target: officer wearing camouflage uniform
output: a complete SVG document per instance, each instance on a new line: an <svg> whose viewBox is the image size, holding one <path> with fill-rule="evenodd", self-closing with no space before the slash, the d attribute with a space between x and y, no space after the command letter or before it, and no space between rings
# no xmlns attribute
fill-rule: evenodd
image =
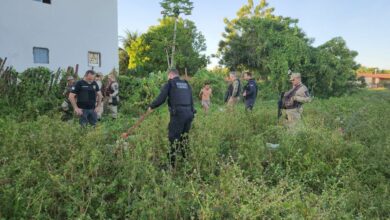
<svg viewBox="0 0 390 220"><path fill-rule="evenodd" d="M103 74L101 73L96 73L95 81L100 89L102 90L103 89L103 85L102 81L103 79ZM103 114L104 108L103 110L103 105L98 106L97 104L98 108L97 113L97 115L98 120L101 120Z"/></svg>
<svg viewBox="0 0 390 220"><path fill-rule="evenodd" d="M104 104L107 108L111 114L112 118L115 119L117 118L118 111L119 97L119 85L114 75L109 75L108 78L108 82L105 88L104 89L103 96L104 94Z"/></svg>
<svg viewBox="0 0 390 220"><path fill-rule="evenodd" d="M241 83L239 79L237 77L237 73L235 72L231 72L229 75L230 79L232 82L229 86L228 88L226 100L227 101L227 105L231 107L237 104L239 101L241 89Z"/></svg>
<svg viewBox="0 0 390 220"><path fill-rule="evenodd" d="M65 121L72 118L72 106L68 97L69 97L70 92L72 91L72 87L74 86L75 82L74 77L70 76L68 76L67 79L67 84L65 89L63 93L65 99L61 105L62 111L63 109L64 115L62 116L62 120Z"/></svg>
<svg viewBox="0 0 390 220"><path fill-rule="evenodd" d="M306 103L311 102L311 98L309 94L308 90L306 86L302 84L301 79L301 73L291 73L290 80L293 86L293 88L284 94L283 101L283 106L286 117L284 123L287 128L294 128L301 119L301 116L303 112L303 104Z"/></svg>
<svg viewBox="0 0 390 220"><path fill-rule="evenodd" d="M179 74L177 70L173 69L168 72L168 81L163 87L159 95L151 104L148 110L150 112L160 106L168 99L168 104L170 115L169 129L168 136L170 144L170 151L168 154L171 166L175 168L176 162L176 154L179 150L183 158L186 158L186 149L188 145L188 134L191 127L191 124L194 118L195 111L194 106L192 94L192 89L188 82L179 78Z"/></svg>

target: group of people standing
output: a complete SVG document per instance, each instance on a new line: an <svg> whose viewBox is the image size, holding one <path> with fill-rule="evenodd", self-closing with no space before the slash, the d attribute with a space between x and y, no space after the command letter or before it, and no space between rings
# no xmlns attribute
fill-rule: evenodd
<svg viewBox="0 0 390 220"><path fill-rule="evenodd" d="M149 105L148 114L163 104L167 99L170 116L170 121L168 127L168 137L170 145L168 156L171 166L175 168L177 152L181 154L185 159L188 145L188 136L196 111L194 104L192 88L188 82L180 78L178 70L172 69L168 71L168 81L162 88L157 98ZM109 75L107 84L103 85L101 75L97 74L92 70L88 70L82 80L75 82L73 77L68 77L68 85L64 93L68 99L63 103L62 108L68 108L73 107L73 110L80 119L80 125L85 126L88 124L95 126L103 111L103 102L107 106L111 113L112 118L117 118L117 108L119 100L119 86L114 75ZM301 115L303 111L302 105L307 102L311 101L307 88L301 83L301 75L298 73L294 73L289 77L292 84L292 89L283 95L281 103L285 117L285 123L286 127L292 127L301 119ZM228 80L229 86L225 96L225 103L230 109L239 103L240 97L244 97L245 109L250 112L254 107L258 91L258 87L255 80L250 72L244 72L243 79L247 81L246 85L241 88L242 84L236 72L230 72ZM212 89L209 83L205 83L199 94L204 111L207 113L211 105Z"/></svg>
<svg viewBox="0 0 390 220"><path fill-rule="evenodd" d="M170 116L170 120L168 128L168 136L170 145L170 149L168 156L171 166L175 168L176 162L176 157L177 153L181 154L185 159L188 145L188 133L191 127L192 122L196 113L192 93L192 89L190 85L187 81L180 79L178 70L173 69L168 72L168 81L163 87L158 97L151 104L148 109L149 113L163 104L167 99ZM300 119L303 111L302 104L311 101L307 88L301 83L301 75L298 73L294 73L289 77L292 84L292 89L284 94L282 98L282 102L285 118L285 123L286 127L294 126ZM255 80L250 72L244 72L244 78L247 82L243 89L242 95L244 98L246 111L251 111L254 106L258 91L258 87ZM230 72L228 81L230 82L225 98L225 102L228 107L233 107L239 102L241 94L241 82L236 72ZM199 94L204 111L207 113L211 105L212 89L209 83L205 83Z"/></svg>
<svg viewBox="0 0 390 220"><path fill-rule="evenodd" d="M73 117L72 108L74 112L79 118L80 126L85 126L89 124L95 127L97 121L101 119L105 109L109 111L113 119L117 119L119 98L119 85L114 74L108 75L107 82L104 86L103 83L103 75L92 70L88 70L82 79L76 82L73 76L69 76L67 79L67 85L63 94L65 99L61 106L64 112L65 120Z"/></svg>
<svg viewBox="0 0 390 220"><path fill-rule="evenodd" d="M231 72L226 80L229 84L228 88L225 94L225 103L230 107L236 105L239 101L241 95L244 99L245 105L245 109L250 111L253 109L257 95L258 91L258 87L255 79L253 78L252 73L248 72L244 72L243 78L247 81L246 85L242 88L242 84L241 80L237 76L237 72ZM212 89L207 81L204 86L200 91L199 96L201 100L201 104L203 108L206 113L208 112L211 105ZM242 95L241 90L243 90Z"/></svg>

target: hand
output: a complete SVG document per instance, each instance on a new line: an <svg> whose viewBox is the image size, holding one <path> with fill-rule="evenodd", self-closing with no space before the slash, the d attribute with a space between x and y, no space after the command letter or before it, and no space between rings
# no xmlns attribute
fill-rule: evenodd
<svg viewBox="0 0 390 220"><path fill-rule="evenodd" d="M246 94L246 91L244 91L243 95L245 98Z"/></svg>
<svg viewBox="0 0 390 220"><path fill-rule="evenodd" d="M121 136L123 139L127 139L128 137L128 133L122 133Z"/></svg>
<svg viewBox="0 0 390 220"><path fill-rule="evenodd" d="M96 108L94 110L95 113L98 113L99 109L99 106L96 106Z"/></svg>
<svg viewBox="0 0 390 220"><path fill-rule="evenodd" d="M78 108L75 108L74 110L77 116L81 116L83 113L82 109Z"/></svg>
<svg viewBox="0 0 390 220"><path fill-rule="evenodd" d="M150 106L147 111L147 113L152 113L153 111L153 110Z"/></svg>

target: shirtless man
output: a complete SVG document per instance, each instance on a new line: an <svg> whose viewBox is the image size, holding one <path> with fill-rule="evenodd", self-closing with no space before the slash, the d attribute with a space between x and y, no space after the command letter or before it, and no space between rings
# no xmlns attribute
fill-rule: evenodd
<svg viewBox="0 0 390 220"><path fill-rule="evenodd" d="M207 114L211 104L211 100L210 99L212 95L212 90L209 84L210 83L205 83L204 87L201 90L199 96L201 96L201 103L204 110L206 114Z"/></svg>

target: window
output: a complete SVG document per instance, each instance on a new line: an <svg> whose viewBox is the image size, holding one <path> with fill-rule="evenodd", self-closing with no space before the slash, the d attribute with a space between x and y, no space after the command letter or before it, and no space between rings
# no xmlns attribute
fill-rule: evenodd
<svg viewBox="0 0 390 220"><path fill-rule="evenodd" d="M101 65L101 54L98 52L93 52L89 51L88 54L88 66L95 67L100 67Z"/></svg>
<svg viewBox="0 0 390 220"><path fill-rule="evenodd" d="M45 48L38 47L34 47L33 50L34 63L45 64L49 64L49 49Z"/></svg>
<svg viewBox="0 0 390 220"><path fill-rule="evenodd" d="M51 4L51 0L33 0L35 1L42 2L42 3Z"/></svg>

